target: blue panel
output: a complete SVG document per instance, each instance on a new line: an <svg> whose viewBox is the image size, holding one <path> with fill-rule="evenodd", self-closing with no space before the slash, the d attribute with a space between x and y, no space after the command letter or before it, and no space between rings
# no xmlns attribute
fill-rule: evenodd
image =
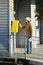
<svg viewBox="0 0 43 65"><path fill-rule="evenodd" d="M8 0L0 0L0 53L2 56L4 51L4 54L8 52L9 42L9 28L8 24L9 26L8 15Z"/></svg>

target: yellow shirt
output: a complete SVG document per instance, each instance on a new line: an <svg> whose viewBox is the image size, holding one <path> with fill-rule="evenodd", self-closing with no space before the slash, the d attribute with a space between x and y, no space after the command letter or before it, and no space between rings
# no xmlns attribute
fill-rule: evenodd
<svg viewBox="0 0 43 65"><path fill-rule="evenodd" d="M19 20L12 20L11 31L12 32L18 33L16 32L18 32L18 28Z"/></svg>

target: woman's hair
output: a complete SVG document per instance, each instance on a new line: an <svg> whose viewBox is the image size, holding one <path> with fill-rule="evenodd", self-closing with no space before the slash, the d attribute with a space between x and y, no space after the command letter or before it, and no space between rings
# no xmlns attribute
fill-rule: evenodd
<svg viewBox="0 0 43 65"><path fill-rule="evenodd" d="M26 17L25 20L29 21L27 22L31 21L31 18L30 17Z"/></svg>

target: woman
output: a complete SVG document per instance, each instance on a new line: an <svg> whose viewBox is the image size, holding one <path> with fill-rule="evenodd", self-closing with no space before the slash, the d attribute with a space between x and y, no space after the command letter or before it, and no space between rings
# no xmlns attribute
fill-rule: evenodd
<svg viewBox="0 0 43 65"><path fill-rule="evenodd" d="M25 36L27 39L27 54L32 52L32 41L30 41L30 40L32 36L32 30L31 19L28 17L26 17L25 20L25 25L21 26L23 25L19 24L20 28L25 29Z"/></svg>

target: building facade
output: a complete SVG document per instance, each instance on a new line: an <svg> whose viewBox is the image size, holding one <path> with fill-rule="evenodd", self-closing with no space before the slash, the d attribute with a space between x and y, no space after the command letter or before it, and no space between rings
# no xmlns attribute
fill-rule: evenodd
<svg viewBox="0 0 43 65"><path fill-rule="evenodd" d="M11 31L11 20L16 19L17 19L21 22L20 23L24 24L24 21L25 17L31 17L32 23L31 21L32 25L33 29L32 27L33 31L33 35L32 40L32 47L34 48L35 47L36 48L39 43L40 45L40 25L41 27L41 35L43 38L43 33L42 29L43 25L42 26L43 20L41 23L40 21L35 19L36 12L35 14L36 8L36 0L0 0L0 54L3 55L3 52L5 57L5 54L10 53L7 55L11 54L9 55L13 55L13 54L15 50L13 50L17 48L15 47L19 47L22 45L20 44L24 45L22 42L25 42L24 41L24 37L23 37L20 36L24 35L23 31L24 33L24 30L20 30L19 28L19 32L16 34L17 33L12 34ZM22 41L21 40L21 38L22 38ZM42 40L43 42L43 39L41 39ZM35 42L35 40L36 40L36 41ZM17 46L17 44L18 44L18 45Z"/></svg>

